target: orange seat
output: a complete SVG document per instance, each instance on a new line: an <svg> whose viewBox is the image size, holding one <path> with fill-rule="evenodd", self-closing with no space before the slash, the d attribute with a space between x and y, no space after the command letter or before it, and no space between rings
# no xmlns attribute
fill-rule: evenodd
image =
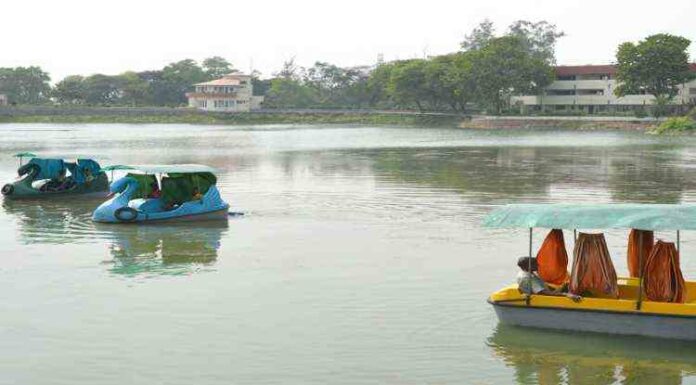
<svg viewBox="0 0 696 385"><path fill-rule="evenodd" d="M611 260L604 236L603 234L592 234L580 233L575 244L574 254L574 258L570 280L569 291L574 294L581 295L587 295L605 298L618 298L619 294L616 271Z"/></svg>
<svg viewBox="0 0 696 385"><path fill-rule="evenodd" d="M644 287L646 297L651 301L683 303L686 297L686 285L680 267L679 254L674 243L668 242L658 241L654 246L651 253L646 261L644 271Z"/></svg>
<svg viewBox="0 0 696 385"><path fill-rule="evenodd" d="M627 262L630 276L635 278L640 276L639 272L640 268L640 251L642 247L642 251L643 265L651 253L654 243L654 235L653 231L631 229L629 236L627 251Z"/></svg>
<svg viewBox="0 0 696 385"><path fill-rule="evenodd" d="M553 229L547 235L538 252L536 258L538 266L538 273L541 279L547 283L555 285L562 285L568 281L569 275L567 270L568 264L568 257L564 241L563 231L559 229Z"/></svg>

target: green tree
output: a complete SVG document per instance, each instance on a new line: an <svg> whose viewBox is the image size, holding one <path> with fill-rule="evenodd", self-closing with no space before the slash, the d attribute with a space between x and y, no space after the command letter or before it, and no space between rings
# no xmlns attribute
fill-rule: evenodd
<svg viewBox="0 0 696 385"><path fill-rule="evenodd" d="M477 50L482 48L495 37L495 30L493 22L488 19L484 19L478 26L474 28L470 34L466 35L464 40L461 44L461 48L466 51Z"/></svg>
<svg viewBox="0 0 696 385"><path fill-rule="evenodd" d="M119 100L122 94L121 87L121 79L117 76L112 76L101 74L95 74L86 78L84 82L86 88L85 99L87 104L92 105L115 105L119 103Z"/></svg>
<svg viewBox="0 0 696 385"><path fill-rule="evenodd" d="M232 72L235 70L231 63L225 59L219 56L212 56L214 57L207 58L203 60L202 65L204 71L208 79L214 79L219 78Z"/></svg>
<svg viewBox="0 0 696 385"><path fill-rule="evenodd" d="M30 67L0 68L0 93L6 94L11 103L22 104L39 104L47 102L51 89L49 84L50 76L39 67L35 66Z"/></svg>
<svg viewBox="0 0 696 385"><path fill-rule="evenodd" d="M307 87L297 80L285 78L276 78L271 80L271 85L265 99L265 105L272 108L307 108L316 106L316 95L314 95L312 88Z"/></svg>
<svg viewBox="0 0 696 385"><path fill-rule="evenodd" d="M390 79L389 91L398 106L404 108L408 108L415 105L419 111L424 112L424 102L429 95L429 91L427 87L426 71L427 61L423 59L414 59L396 63L396 66L393 70Z"/></svg>
<svg viewBox="0 0 696 385"><path fill-rule="evenodd" d="M147 81L143 79L136 73L131 71L132 72L126 72L120 75L118 82L121 88L120 103L125 105L136 106L141 106L151 104L152 100L150 86Z"/></svg>
<svg viewBox="0 0 696 385"><path fill-rule="evenodd" d="M690 44L690 40L683 37L667 34L655 34L635 44L631 42L622 43L617 50L617 79L619 83L615 90L615 94L620 97L631 94L638 94L644 92L655 97L656 107L653 112L656 117L663 114L665 106L676 96L680 85L693 79L694 75L689 69L689 56L687 50Z"/></svg>
<svg viewBox="0 0 696 385"><path fill-rule="evenodd" d="M162 69L160 83L157 88L160 94L159 104L175 106L185 104L187 101L185 94L192 89L193 85L208 80L208 77L204 70L193 60L189 59L185 59L168 65Z"/></svg>
<svg viewBox="0 0 696 385"><path fill-rule="evenodd" d="M253 96L262 96L266 95L269 90L271 86L271 79L261 79L261 72L254 70L251 74L252 80L251 78L253 89Z"/></svg>
<svg viewBox="0 0 696 385"><path fill-rule="evenodd" d="M397 66L393 63L380 63L371 72L366 82L366 101L368 105L373 107L379 104L384 107L391 107L390 83L393 70Z"/></svg>
<svg viewBox="0 0 696 385"><path fill-rule="evenodd" d="M58 103L63 104L82 104L86 103L87 97L87 87L84 76L78 75L71 75L66 77L55 85L51 93Z"/></svg>
<svg viewBox="0 0 696 385"><path fill-rule="evenodd" d="M523 20L518 20L510 25L508 31L507 36L512 36L520 39L531 53L552 65L555 64L555 46L559 38L565 36L564 32L558 30L556 26L545 21L534 22Z"/></svg>
<svg viewBox="0 0 696 385"><path fill-rule="evenodd" d="M471 71L472 81L475 85L475 93L478 100L486 106L488 111L499 113L505 108L511 95L537 93L553 80L552 67L540 56L535 54L529 50L524 40L514 36L504 36L493 40L483 48L472 53Z"/></svg>

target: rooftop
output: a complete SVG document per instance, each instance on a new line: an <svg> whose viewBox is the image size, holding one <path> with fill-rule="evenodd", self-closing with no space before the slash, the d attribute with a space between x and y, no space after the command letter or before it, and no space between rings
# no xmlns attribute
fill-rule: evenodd
<svg viewBox="0 0 696 385"><path fill-rule="evenodd" d="M555 69L556 76L590 75L602 75L606 74L611 75L615 75L617 71L616 69L616 65L611 64L609 65L588 65L566 66L556 66ZM696 63L690 63L689 66L691 71L696 72Z"/></svg>
<svg viewBox="0 0 696 385"><path fill-rule="evenodd" d="M244 74L240 72L235 72L223 76L222 78L212 80L207 82L200 83L194 84L197 86L227 86L240 85L240 80L245 80L251 78L251 76Z"/></svg>

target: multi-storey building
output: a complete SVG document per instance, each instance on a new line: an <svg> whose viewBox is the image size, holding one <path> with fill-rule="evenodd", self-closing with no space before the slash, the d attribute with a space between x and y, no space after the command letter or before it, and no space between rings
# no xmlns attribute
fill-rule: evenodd
<svg viewBox="0 0 696 385"><path fill-rule="evenodd" d="M259 108L263 100L263 96L253 96L253 90L252 79L250 75L235 72L224 76L222 78L202 83L194 84L195 90L186 94L188 98L189 106L203 110L210 111L233 112L245 112Z"/></svg>
<svg viewBox="0 0 696 385"><path fill-rule="evenodd" d="M612 65L585 65L583 66L559 66L555 68L556 79L539 95L524 95L511 98L511 103L520 107L524 111L543 110L554 111L581 111L591 114L601 112L631 110L654 104L654 96L646 94L628 95L621 97L617 97L614 92L617 86L616 75L616 67ZM690 82L680 85L678 95L670 102L675 105L687 106L696 104L696 79ZM696 73L696 64L691 64L689 68Z"/></svg>

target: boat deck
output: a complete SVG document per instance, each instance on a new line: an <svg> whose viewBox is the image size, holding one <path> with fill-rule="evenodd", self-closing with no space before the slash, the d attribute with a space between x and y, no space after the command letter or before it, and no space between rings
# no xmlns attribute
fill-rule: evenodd
<svg viewBox="0 0 696 385"><path fill-rule="evenodd" d="M686 303L670 303L649 301L644 297L641 305L641 309L637 311L638 289L638 280L634 278L618 278L619 290L619 299L590 297L585 297L579 302L574 302L568 298L542 295L531 295L529 307L576 310L597 311L664 315L679 316L696 316L696 281L686 281ZM510 306L527 306L525 296L519 292L517 284L513 284L493 293L488 300L494 304L504 304Z"/></svg>

